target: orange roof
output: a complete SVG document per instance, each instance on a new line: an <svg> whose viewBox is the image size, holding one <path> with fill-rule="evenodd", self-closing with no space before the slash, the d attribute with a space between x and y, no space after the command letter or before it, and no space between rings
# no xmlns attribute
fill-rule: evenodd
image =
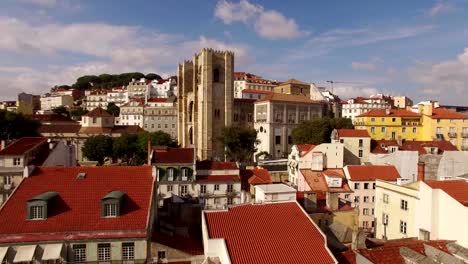
<svg viewBox="0 0 468 264"><path fill-rule="evenodd" d="M305 85L309 85L311 84L300 81L296 79L290 79L286 81L279 84L281 87L281 85L294 84Z"/></svg>
<svg viewBox="0 0 468 264"><path fill-rule="evenodd" d="M370 137L367 131L368 130L362 129L363 130L357 129L337 129L338 135L340 137Z"/></svg>
<svg viewBox="0 0 468 264"><path fill-rule="evenodd" d="M100 107L98 107L96 108L84 115L84 116L91 117L113 117L112 115L105 110Z"/></svg>
<svg viewBox="0 0 468 264"><path fill-rule="evenodd" d="M277 93L271 93L260 99L256 101L259 102L271 101L282 102L300 103L313 104L320 104L321 102L312 100L308 97L304 95L300 94L300 95L285 94Z"/></svg>
<svg viewBox="0 0 468 264"><path fill-rule="evenodd" d="M318 264L337 263L326 246L326 240L324 236L295 201L279 203L246 205L235 206L226 211L204 211L209 239L224 239L231 262L248 264L261 263L279 264L288 263L301 263Z"/></svg>
<svg viewBox="0 0 468 264"><path fill-rule="evenodd" d="M400 176L398 172L394 166L386 165L347 165L350 180L355 181L374 181L378 179L388 181L396 181Z"/></svg>
<svg viewBox="0 0 468 264"><path fill-rule="evenodd" d="M239 169L236 163L234 162L213 161L210 160L206 160L202 161L197 161L196 166L197 170L237 170Z"/></svg>
<svg viewBox="0 0 468 264"><path fill-rule="evenodd" d="M400 148L402 150L412 151L410 150L417 151L420 155L427 154L428 154L425 148L428 148L435 147L439 150L437 154L442 153L445 151L455 151L459 150L449 141L441 140L435 140L433 141L407 141L403 142Z"/></svg>
<svg viewBox="0 0 468 264"><path fill-rule="evenodd" d="M270 173L269 174L268 170L261 168L255 168L251 170L253 174L253 176L248 179L248 183L251 184L267 184L272 183L272 181Z"/></svg>
<svg viewBox="0 0 468 264"><path fill-rule="evenodd" d="M378 109L374 109L360 115L357 117L421 117L421 115L417 113L408 110L402 109L391 109L388 114L387 114L386 110Z"/></svg>
<svg viewBox="0 0 468 264"><path fill-rule="evenodd" d="M468 206L468 182L467 182L463 180L448 180L444 181L425 181L425 183L431 187L433 189L441 189L453 198L465 206Z"/></svg>
<svg viewBox="0 0 468 264"><path fill-rule="evenodd" d="M305 155L316 147L316 145L310 144L299 144L295 146L298 148L300 156L302 157L305 156Z"/></svg>
<svg viewBox="0 0 468 264"><path fill-rule="evenodd" d="M349 186L345 177L342 169L327 169L323 171L313 171L309 169L301 169L300 171L304 177L307 183L313 192L320 193L330 192L339 193L345 193L352 192ZM334 177L338 176L343 178L343 182L341 187L337 188L338 187L328 187L325 177L325 175L334 176Z"/></svg>
<svg viewBox="0 0 468 264"><path fill-rule="evenodd" d="M248 93L263 94L270 94L274 92L271 91L263 90L249 89L246 89L242 90L242 93Z"/></svg>
<svg viewBox="0 0 468 264"><path fill-rule="evenodd" d="M14 156L23 155L27 152L37 147L47 141L47 138L41 137L24 137L15 141L2 150L0 152L0 156Z"/></svg>
<svg viewBox="0 0 468 264"><path fill-rule="evenodd" d="M445 108L433 108L431 118L434 119L468 119L468 115L466 114L459 113Z"/></svg>

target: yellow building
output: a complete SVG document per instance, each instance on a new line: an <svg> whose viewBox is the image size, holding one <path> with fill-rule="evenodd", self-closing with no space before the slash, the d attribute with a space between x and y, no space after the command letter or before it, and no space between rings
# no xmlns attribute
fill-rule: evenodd
<svg viewBox="0 0 468 264"><path fill-rule="evenodd" d="M422 140L444 139L449 141L460 150L468 151L468 115L452 111L445 108L436 108L432 105L419 105L418 110L422 117L424 126L423 127Z"/></svg>
<svg viewBox="0 0 468 264"><path fill-rule="evenodd" d="M276 87L273 89L274 93L290 94L297 95L301 94L306 95L310 95L310 93L311 85L307 83L302 82L295 79L291 79L287 81L280 84Z"/></svg>
<svg viewBox="0 0 468 264"><path fill-rule="evenodd" d="M377 140L385 139L386 140L392 139L409 140L422 140L423 129L422 128L422 117L420 114L410 111L402 109L385 109L380 110L372 110L356 117L355 122L354 120L355 129L366 129L372 139Z"/></svg>

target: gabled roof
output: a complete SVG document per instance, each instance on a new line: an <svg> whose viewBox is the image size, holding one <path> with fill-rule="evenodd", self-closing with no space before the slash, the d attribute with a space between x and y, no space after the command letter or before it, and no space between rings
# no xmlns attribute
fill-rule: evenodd
<svg viewBox="0 0 468 264"><path fill-rule="evenodd" d="M213 161L210 160L206 160L202 161L197 161L196 166L197 170L237 170L239 169L236 163L234 162Z"/></svg>
<svg viewBox="0 0 468 264"><path fill-rule="evenodd" d="M117 167L36 167L32 175L24 179L9 199L0 210L0 243L6 243L34 241L67 240L109 238L127 238L146 237L147 233L153 183L152 170L151 166L129 167L121 166ZM49 212L46 220L32 221L27 221L27 201L47 192L54 192L58 194L48 205ZM109 193L116 190L125 193L121 209L121 216L114 218L101 218L101 200ZM77 179L78 172L87 174L83 179Z"/></svg>
<svg viewBox="0 0 468 264"><path fill-rule="evenodd" d="M323 171L313 171L310 169L301 169L300 171L304 177L305 180L309 186L312 191L318 194L323 194L327 192L340 193L347 193L352 192L349 186L345 177L342 169L327 169ZM331 175L335 177L342 177L342 187L329 187L325 179L325 175Z"/></svg>
<svg viewBox="0 0 468 264"><path fill-rule="evenodd" d="M386 110L379 109L375 109L364 113L356 117L421 117L421 115L417 113L408 110L402 109L391 109L388 114L387 114Z"/></svg>
<svg viewBox="0 0 468 264"><path fill-rule="evenodd" d="M305 213L296 202L286 202L282 203L244 205L233 207L226 211L204 211L209 239L224 239L226 244L231 263L255 264L260 263L278 264L289 263L303 263L316 264L337 263L327 247L325 238L319 229Z"/></svg>
<svg viewBox="0 0 468 264"><path fill-rule="evenodd" d="M16 156L23 155L29 151L37 147L47 141L47 138L41 137L24 137L15 141L4 149L0 151L0 156Z"/></svg>
<svg viewBox="0 0 468 264"><path fill-rule="evenodd" d="M401 150L412 151L417 151L421 155L425 154L429 154L426 150L425 148L431 148L433 147L438 149L438 153L436 154L441 154L445 151L455 151L459 150L449 141L441 140L435 140L433 141L407 141L403 142L400 148Z"/></svg>
<svg viewBox="0 0 468 264"><path fill-rule="evenodd" d="M395 181L400 178L400 176L395 166L385 165L346 165L347 169L349 173L349 177L351 181L374 181L376 180Z"/></svg>
<svg viewBox="0 0 468 264"><path fill-rule="evenodd" d="M371 153L378 154L385 154L389 152L384 148L391 146L395 146L399 148L398 142L395 140L373 140L372 138L371 143Z"/></svg>
<svg viewBox="0 0 468 264"><path fill-rule="evenodd" d="M272 93L271 93L256 101L259 102L264 102L268 101L281 102L301 103L310 104L319 104L322 102L318 101L314 101L310 99L310 98L306 96L301 94L297 95L290 94Z"/></svg>
<svg viewBox="0 0 468 264"><path fill-rule="evenodd" d="M443 108L439 107L441 108L433 108L432 110L432 114L431 118L434 119L468 119L468 114L464 114L449 110L450 109Z"/></svg>
<svg viewBox="0 0 468 264"><path fill-rule="evenodd" d="M310 85L310 83L306 83L293 78L291 79L290 79L286 81L279 84L279 86L290 84L308 85Z"/></svg>
<svg viewBox="0 0 468 264"><path fill-rule="evenodd" d="M91 117L113 117L113 115L112 115L105 110L100 107L98 107L96 108L84 115L84 116Z"/></svg>
<svg viewBox="0 0 468 264"><path fill-rule="evenodd" d="M192 148L179 148L159 147L153 147L153 154L152 163L161 164L189 164L187 163L193 164L195 160L194 149Z"/></svg>
<svg viewBox="0 0 468 264"><path fill-rule="evenodd" d="M270 174L268 170L261 168L256 168L249 170L252 172L252 176L248 179L248 183L251 184L268 184L272 183L271 175Z"/></svg>
<svg viewBox="0 0 468 264"><path fill-rule="evenodd" d="M304 156L311 151L316 147L316 145L310 144L298 144L296 146L299 151L300 158Z"/></svg>
<svg viewBox="0 0 468 264"><path fill-rule="evenodd" d="M341 137L370 137L367 130L365 129L337 129L338 136Z"/></svg>
<svg viewBox="0 0 468 264"><path fill-rule="evenodd" d="M433 189L441 189L454 199L456 200L465 206L468 206L468 182L467 182L463 180L448 180L444 181L425 181L425 183Z"/></svg>

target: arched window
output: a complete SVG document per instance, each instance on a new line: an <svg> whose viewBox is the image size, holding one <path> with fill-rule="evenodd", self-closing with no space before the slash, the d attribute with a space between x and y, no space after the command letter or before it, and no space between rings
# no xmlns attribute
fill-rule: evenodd
<svg viewBox="0 0 468 264"><path fill-rule="evenodd" d="M213 82L220 82L220 72L218 68L215 68L213 71Z"/></svg>

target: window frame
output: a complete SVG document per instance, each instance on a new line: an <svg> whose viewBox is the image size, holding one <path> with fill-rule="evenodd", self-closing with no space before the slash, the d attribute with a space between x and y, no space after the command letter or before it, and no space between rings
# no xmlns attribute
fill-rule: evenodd
<svg viewBox="0 0 468 264"><path fill-rule="evenodd" d="M121 246L122 260L123 261L131 261L135 260L135 243L133 242L122 242Z"/></svg>
<svg viewBox="0 0 468 264"><path fill-rule="evenodd" d="M72 245L73 255L73 263L86 263L87 261L87 245L85 244L74 244ZM78 259L77 260L77 255L80 258Z"/></svg>
<svg viewBox="0 0 468 264"><path fill-rule="evenodd" d="M97 248L97 258L99 263L110 263L112 254L111 251L111 243L98 243Z"/></svg>

